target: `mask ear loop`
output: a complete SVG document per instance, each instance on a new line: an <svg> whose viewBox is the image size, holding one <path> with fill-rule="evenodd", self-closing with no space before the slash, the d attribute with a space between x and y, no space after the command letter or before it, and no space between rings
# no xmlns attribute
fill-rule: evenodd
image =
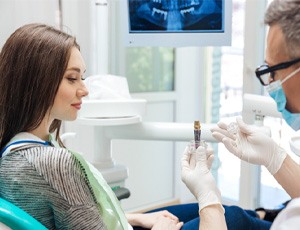
<svg viewBox="0 0 300 230"><path fill-rule="evenodd" d="M300 71L300 67L298 68L291 73L284 79L281 81L281 85L286 81L295 75ZM281 127L279 131L279 134L280 142L281 144L282 136L283 122L283 118L281 118L280 123L281 123Z"/></svg>
<svg viewBox="0 0 300 230"><path fill-rule="evenodd" d="M298 68L291 73L284 79L281 81L281 85L282 84L296 74L300 71L300 67Z"/></svg>

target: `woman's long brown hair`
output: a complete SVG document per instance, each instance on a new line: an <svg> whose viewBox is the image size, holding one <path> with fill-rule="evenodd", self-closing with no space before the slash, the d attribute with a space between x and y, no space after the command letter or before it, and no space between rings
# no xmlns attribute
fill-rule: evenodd
<svg viewBox="0 0 300 230"><path fill-rule="evenodd" d="M0 150L8 143L13 136L20 132L27 132L37 128L53 104L59 86L67 66L70 56L71 47L79 48L75 38L67 34L48 25L47 24L28 24L17 29L8 39L1 50L0 57ZM61 124L61 120L54 120L50 128L49 132L56 132L56 140L62 145L59 135Z"/></svg>

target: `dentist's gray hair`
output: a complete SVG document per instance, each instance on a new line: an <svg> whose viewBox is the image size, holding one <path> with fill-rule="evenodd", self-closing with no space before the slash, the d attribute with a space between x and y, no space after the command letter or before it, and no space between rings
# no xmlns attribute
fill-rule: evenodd
<svg viewBox="0 0 300 230"><path fill-rule="evenodd" d="M267 10L265 14L265 24L270 26L275 25L279 25L282 30L285 40L288 51L290 55L291 59L300 57L300 0L273 0L269 5Z"/></svg>

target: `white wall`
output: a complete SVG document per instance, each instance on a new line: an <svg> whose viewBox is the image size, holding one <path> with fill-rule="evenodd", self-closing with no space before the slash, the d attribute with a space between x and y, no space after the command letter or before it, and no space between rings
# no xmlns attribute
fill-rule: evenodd
<svg viewBox="0 0 300 230"><path fill-rule="evenodd" d="M59 15L58 11L59 7L59 0L0 0L0 47L2 47L9 35L15 31L19 27L25 24L35 22L48 24L59 28ZM95 39L95 35L91 32L95 26L93 18L95 13L92 10L93 1L79 0L62 0L63 22L63 29L76 37L81 47L82 54L88 67L86 74L87 76L95 73L95 63L92 61L95 55L94 51Z"/></svg>
<svg viewBox="0 0 300 230"><path fill-rule="evenodd" d="M30 0L23 1L17 0L0 0L0 47L2 47L5 42L10 35L19 27L25 24L30 23L37 22L49 24L54 26L58 24L57 17L58 2L51 0L42 0L44 1Z"/></svg>

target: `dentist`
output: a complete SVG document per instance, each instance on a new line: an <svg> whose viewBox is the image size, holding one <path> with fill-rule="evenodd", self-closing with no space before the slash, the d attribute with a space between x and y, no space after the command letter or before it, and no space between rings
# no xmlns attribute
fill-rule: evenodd
<svg viewBox="0 0 300 230"><path fill-rule="evenodd" d="M260 81L266 88L270 95L276 102L278 111L281 112L284 119L294 130L300 130L300 92L299 88L300 84L300 2L297 0L273 0L270 4L265 14L265 22L269 27L267 39L266 57L265 64L257 68L255 72ZM299 229L300 221L300 186L299 178L300 176L300 166L288 155L286 151L282 148L269 137L252 126L245 124L239 117L237 120L238 129L236 135L228 131L228 125L223 122L218 123L218 126L212 129L212 134L216 139L224 144L229 151L242 160L253 164L265 166L268 170L291 197L292 201L288 205L277 217L273 223L270 229ZM225 229L227 228L220 198L220 192L215 183L207 166L207 160L205 156L205 150L199 148L197 151L197 164L195 168L191 167L185 154L182 160L182 178L188 187L198 200L199 203L200 223L199 229ZM258 229L250 226L247 227L250 229Z"/></svg>

